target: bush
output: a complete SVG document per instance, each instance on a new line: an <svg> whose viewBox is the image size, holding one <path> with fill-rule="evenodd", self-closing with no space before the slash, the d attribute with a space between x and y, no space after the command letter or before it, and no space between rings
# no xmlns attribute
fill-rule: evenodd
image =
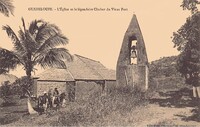
<svg viewBox="0 0 200 127"><path fill-rule="evenodd" d="M16 104L15 99L14 99L17 94L18 96L21 89L19 86L12 84L11 85L9 81L6 81L1 85L0 90L0 98L3 99L3 103L2 101L1 106L11 106Z"/></svg>
<svg viewBox="0 0 200 127"><path fill-rule="evenodd" d="M31 91L33 88L32 89L33 85L33 79L30 80L27 76L24 76L18 79L13 83L15 85L12 85L16 87L13 88L13 92L15 92L15 94L20 95L23 97L26 97L27 91L27 90L31 92L33 91Z"/></svg>
<svg viewBox="0 0 200 127"><path fill-rule="evenodd" d="M1 85L0 90L0 97L5 101L2 103L9 103L10 101L9 102L9 97L11 94L11 90L10 92L11 86L9 81L6 81Z"/></svg>
<svg viewBox="0 0 200 127"><path fill-rule="evenodd" d="M135 109L135 107L141 105L146 104L144 103L148 101L144 98L144 93L140 92L140 90L136 88L128 87L120 87L122 88L117 88L108 94L102 94L99 97L99 93L95 93L88 98L87 100L77 101L70 104L69 104L65 110L60 112L59 115L58 120L51 123L51 125L56 126L89 126L87 125L99 126L103 125L106 126L105 119L107 116L108 118L110 114L117 114L121 116L125 116Z"/></svg>
<svg viewBox="0 0 200 127"><path fill-rule="evenodd" d="M162 78L154 78L156 85L156 86L159 91L164 90L175 90L177 89L186 87L185 81L184 78L180 77L174 77L170 76L172 77Z"/></svg>

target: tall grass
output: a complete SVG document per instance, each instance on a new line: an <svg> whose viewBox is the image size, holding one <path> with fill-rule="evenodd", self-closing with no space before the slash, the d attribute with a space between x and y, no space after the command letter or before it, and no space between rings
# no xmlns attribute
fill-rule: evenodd
<svg viewBox="0 0 200 127"><path fill-rule="evenodd" d="M121 117L127 117L135 108L137 106L145 105L147 101L145 98L145 94L135 87L136 88L128 87L119 88L116 88L109 93L95 93L91 95L87 99L80 101L82 100L77 100L77 101L70 104L64 109L59 112L59 116L57 120L51 123L51 125L56 126L104 126L108 125L110 126L115 124L118 123L117 125L119 126L124 124L123 122L119 123L120 116ZM112 118L116 118L114 120L114 122Z"/></svg>

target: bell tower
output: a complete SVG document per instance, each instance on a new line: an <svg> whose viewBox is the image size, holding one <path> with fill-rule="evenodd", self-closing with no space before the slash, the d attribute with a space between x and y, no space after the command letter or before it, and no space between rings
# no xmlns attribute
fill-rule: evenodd
<svg viewBox="0 0 200 127"><path fill-rule="evenodd" d="M135 14L134 14L127 30L124 36L124 37L119 55L117 63L116 74L117 84L118 86L127 85L135 87L135 86L139 87L142 91L146 91L148 88L148 75L149 71L148 66L148 60L145 45L141 31Z"/></svg>

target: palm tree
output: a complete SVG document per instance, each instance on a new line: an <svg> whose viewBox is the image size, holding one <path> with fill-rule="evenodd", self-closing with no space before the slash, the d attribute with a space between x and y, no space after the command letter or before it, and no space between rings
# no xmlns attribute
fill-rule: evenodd
<svg viewBox="0 0 200 127"><path fill-rule="evenodd" d="M64 60L68 60L68 61L72 60L72 56L70 54L67 49L58 47L59 46L68 44L68 39L62 34L60 29L55 25L49 23L42 20L36 20L32 21L27 29L25 25L24 19L22 18L23 27L18 32L18 37L15 33L11 28L10 26L3 26L3 30L7 31L7 35L11 38L14 47L12 51L6 49L0 48L0 70L5 70L7 71L12 70L17 68L17 66L21 65L25 71L28 79L31 79L31 72L33 72L35 68L33 68L37 65L41 66L43 68L49 67L53 67L66 68L66 66L64 62ZM27 87L28 89L31 85L31 82Z"/></svg>
<svg viewBox="0 0 200 127"><path fill-rule="evenodd" d="M4 15L8 17L10 13L11 14L13 15L14 7L11 0L0 0L0 12L4 14Z"/></svg>
<svg viewBox="0 0 200 127"><path fill-rule="evenodd" d="M11 0L0 0L0 12L4 14L4 15L8 17L10 13L13 15L14 7L12 4ZM0 74L5 73L9 72L8 71L4 69L1 69L0 67Z"/></svg>

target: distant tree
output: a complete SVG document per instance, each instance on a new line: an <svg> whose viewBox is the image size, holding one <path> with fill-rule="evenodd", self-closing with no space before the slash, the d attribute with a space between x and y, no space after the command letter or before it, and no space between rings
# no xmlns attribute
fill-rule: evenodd
<svg viewBox="0 0 200 127"><path fill-rule="evenodd" d="M14 7L11 0L0 0L0 12L4 14L4 15L8 17L10 13L11 14L13 15Z"/></svg>
<svg viewBox="0 0 200 127"><path fill-rule="evenodd" d="M196 13L191 16L192 17L187 18L186 22L178 31L173 33L173 39L174 47L177 48L178 51L180 51L180 54L177 61L177 68L180 73L185 77L186 81L186 83L190 84L194 86L198 85L199 80L200 68L200 12L196 12Z"/></svg>
<svg viewBox="0 0 200 127"><path fill-rule="evenodd" d="M10 86L10 82L8 81L4 81L6 82L3 82L0 88L0 99L1 97L4 101L4 103L9 103L9 97L11 93L10 91L11 87Z"/></svg>
<svg viewBox="0 0 200 127"><path fill-rule="evenodd" d="M12 30L10 26L3 26L3 30L5 30L11 39L13 43L14 47L13 51L8 50L6 49L0 48L0 69L5 70L11 70L16 69L18 65L22 66L26 73L26 75L30 82L27 86L28 89L32 84L31 83L31 74L34 70L36 65L43 67L41 68L51 67L55 67L66 68L66 66L63 60L64 59L69 61L72 60L72 56L70 54L67 49L58 47L56 46L64 45L68 44L68 39L62 34L60 29L55 25L49 23L42 20L36 20L32 21L27 29L25 25L24 19L22 17L23 28L18 31L19 36L17 36L15 32Z"/></svg>
<svg viewBox="0 0 200 127"><path fill-rule="evenodd" d="M176 66L177 56L171 56L169 57L164 57L154 61L152 61L149 67L150 75L150 77L155 78L164 77L162 76L168 77L172 76L175 77L179 77L180 75L180 73L176 70Z"/></svg>
<svg viewBox="0 0 200 127"><path fill-rule="evenodd" d="M183 0L181 6L183 9L183 10L187 10L191 11L192 15L193 14L197 12L198 12L198 10L197 5L200 4L200 1L196 0Z"/></svg>

